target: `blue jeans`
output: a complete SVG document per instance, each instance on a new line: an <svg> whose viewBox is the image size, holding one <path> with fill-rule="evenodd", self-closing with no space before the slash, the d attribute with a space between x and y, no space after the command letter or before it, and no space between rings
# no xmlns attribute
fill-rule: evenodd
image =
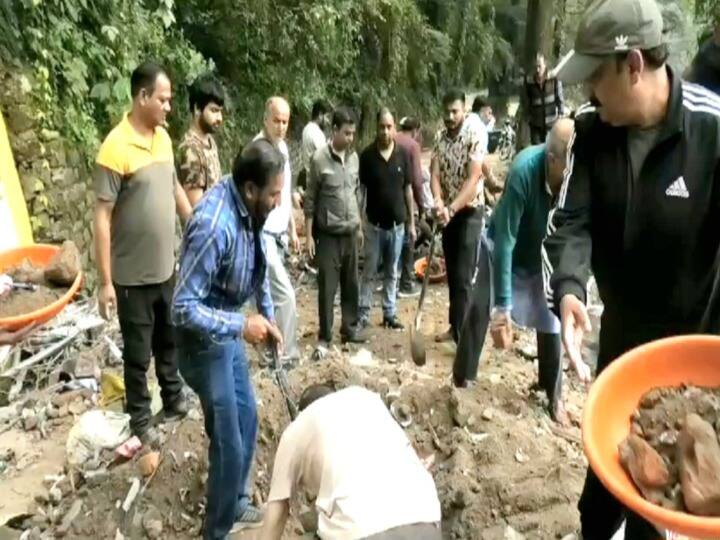
<svg viewBox="0 0 720 540"><path fill-rule="evenodd" d="M249 475L253 458L257 431L257 414L254 393L249 373L244 343L235 338L217 341L210 337L188 332L178 331L178 350L179 369L187 384L198 394L204 415L206 433L210 439L209 454L209 474L207 488L207 508L203 538L207 540L224 539L229 533L237 515L245 510L249 503Z"/></svg>
<svg viewBox="0 0 720 540"><path fill-rule="evenodd" d="M382 308L384 318L393 318L396 314L396 299L398 275L398 263L402 250L404 237L405 225L400 224L389 230L383 229L368 223L365 230L365 245L361 294L360 303L360 318L364 320L368 319L371 305L373 292L372 281L376 271L380 257L382 256L383 290Z"/></svg>

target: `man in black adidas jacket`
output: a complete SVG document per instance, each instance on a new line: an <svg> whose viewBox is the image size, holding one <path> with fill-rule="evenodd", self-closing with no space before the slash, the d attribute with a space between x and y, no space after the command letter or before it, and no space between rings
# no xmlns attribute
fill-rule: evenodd
<svg viewBox="0 0 720 540"><path fill-rule="evenodd" d="M589 382L591 373L579 354L583 334L590 326L586 306L586 285L590 272L594 273L605 308L601 323L598 371L632 347L666 336L695 332L719 332L720 308L720 98L707 90L683 81L665 64L668 52L662 36L662 18L654 0L594 0L581 19L574 50L557 66L558 77L569 85L583 81L591 92L591 106L581 107L576 114L576 134L571 143L565 181L549 225L543 256L550 305L561 318L563 341L571 362L581 379ZM656 540L659 535L649 524L624 509L589 469L579 505L583 540L609 540L626 516L626 539Z"/></svg>

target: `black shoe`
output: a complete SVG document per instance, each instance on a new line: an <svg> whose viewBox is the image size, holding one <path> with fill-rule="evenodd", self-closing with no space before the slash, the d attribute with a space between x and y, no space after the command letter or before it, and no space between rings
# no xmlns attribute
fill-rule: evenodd
<svg viewBox="0 0 720 540"><path fill-rule="evenodd" d="M160 434L156 428L152 427L149 427L142 430L136 434L141 443L143 447L157 449L160 445Z"/></svg>
<svg viewBox="0 0 720 540"><path fill-rule="evenodd" d="M172 422L181 420L187 416L189 409L186 401L184 398L180 398L172 405L168 407L164 407L163 412L164 410L163 419L166 422Z"/></svg>
<svg viewBox="0 0 720 540"><path fill-rule="evenodd" d="M416 297L420 295L420 291L418 287L413 286L411 287L401 287L398 293L398 297L403 298L409 298Z"/></svg>
<svg viewBox="0 0 720 540"><path fill-rule="evenodd" d="M350 332L341 336L341 341L344 345L346 343L363 344L368 342L368 338L364 332L358 329Z"/></svg>
<svg viewBox="0 0 720 540"><path fill-rule="evenodd" d="M391 317L387 317L383 319L383 327L395 330L404 330L404 325L398 320L396 316Z"/></svg>

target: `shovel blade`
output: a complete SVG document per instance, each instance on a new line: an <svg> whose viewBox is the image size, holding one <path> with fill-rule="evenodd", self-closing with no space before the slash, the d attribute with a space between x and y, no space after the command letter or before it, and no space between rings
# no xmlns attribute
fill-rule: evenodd
<svg viewBox="0 0 720 540"><path fill-rule="evenodd" d="M410 334L411 343L410 344L412 359L416 366L424 366L426 362L426 349L423 335L413 327L411 327Z"/></svg>

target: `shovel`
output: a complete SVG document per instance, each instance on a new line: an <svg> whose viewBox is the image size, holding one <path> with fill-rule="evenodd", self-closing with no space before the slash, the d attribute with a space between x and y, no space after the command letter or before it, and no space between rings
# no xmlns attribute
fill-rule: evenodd
<svg viewBox="0 0 720 540"><path fill-rule="evenodd" d="M410 329L411 351L413 362L418 366L423 366L426 362L426 351L424 339L419 330L421 321L422 310L428 285L431 265L434 257L434 248L437 230L437 221L435 221L432 228L431 239L427 259L427 263L424 274L422 286L417 309L413 325Z"/></svg>
<svg viewBox="0 0 720 540"><path fill-rule="evenodd" d="M271 347L272 363L272 368L275 381L279 388L285 400L286 404L291 420L295 420L299 412L296 404L293 398L286 372L278 353L277 347L274 343Z"/></svg>

